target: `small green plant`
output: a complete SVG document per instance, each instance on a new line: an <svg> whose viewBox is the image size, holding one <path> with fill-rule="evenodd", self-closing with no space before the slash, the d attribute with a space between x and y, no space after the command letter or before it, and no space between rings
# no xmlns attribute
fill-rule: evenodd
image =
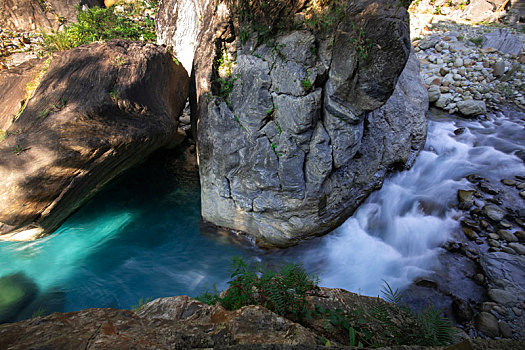
<svg viewBox="0 0 525 350"><path fill-rule="evenodd" d="M111 99L114 103L116 103L118 102L119 92L114 88L112 88L108 93Z"/></svg>
<svg viewBox="0 0 525 350"><path fill-rule="evenodd" d="M128 59L125 57L117 56L114 58L114 62L115 66L120 67L128 63Z"/></svg>
<svg viewBox="0 0 525 350"><path fill-rule="evenodd" d="M251 28L242 28L239 34L239 38L241 42L242 46L243 45L251 38Z"/></svg>
<svg viewBox="0 0 525 350"><path fill-rule="evenodd" d="M146 298L140 297L138 301L137 300L137 304L132 306L131 309L131 310L135 312L137 311L143 306L148 303L153 299L149 297Z"/></svg>
<svg viewBox="0 0 525 350"><path fill-rule="evenodd" d="M305 91L309 91L312 87L312 84L308 78L304 78L306 79L301 80L301 85Z"/></svg>
<svg viewBox="0 0 525 350"><path fill-rule="evenodd" d="M25 150L19 145L17 145L13 147L12 152L17 155L19 155Z"/></svg>
<svg viewBox="0 0 525 350"><path fill-rule="evenodd" d="M43 306L40 306L38 309L33 312L31 318L34 318L42 316L45 314L46 310Z"/></svg>
<svg viewBox="0 0 525 350"><path fill-rule="evenodd" d="M229 95L232 93L235 81L239 78L239 74L238 76L225 78L219 77L217 81L219 85L219 97L221 97L230 107Z"/></svg>
<svg viewBox="0 0 525 350"><path fill-rule="evenodd" d="M180 65L180 61L174 56L173 57L173 63L174 61L176 65Z"/></svg>
<svg viewBox="0 0 525 350"><path fill-rule="evenodd" d="M354 45L357 53L360 59L364 60L367 58L370 51L373 46L373 42L370 39L366 38L366 33L363 26L357 32L357 34L355 38L351 39L352 44Z"/></svg>
<svg viewBox="0 0 525 350"><path fill-rule="evenodd" d="M52 113L57 112L61 110L67 105L67 101L65 98L61 98L60 102L56 103L45 109L38 112L38 117L42 119L46 118L48 116Z"/></svg>
<svg viewBox="0 0 525 350"><path fill-rule="evenodd" d="M469 41L476 45L476 46L481 47L483 42L483 37L477 37L473 38L469 38Z"/></svg>
<svg viewBox="0 0 525 350"><path fill-rule="evenodd" d="M442 346L452 344L456 340L457 334L450 320L441 316L440 310L435 309L432 304L427 305L423 310L417 312L402 302L402 295L397 289L393 290L385 280L385 286L383 290L384 299L389 302L397 306L400 310L408 315L414 322L413 326L409 329L405 328L400 329L394 325L391 319L383 319L385 326L391 329L396 329L395 333L397 338L404 343L408 343L416 345L427 346Z"/></svg>

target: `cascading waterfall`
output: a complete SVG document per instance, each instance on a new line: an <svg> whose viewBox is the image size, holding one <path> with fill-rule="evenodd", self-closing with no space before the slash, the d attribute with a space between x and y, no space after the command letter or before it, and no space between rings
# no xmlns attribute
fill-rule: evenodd
<svg viewBox="0 0 525 350"><path fill-rule="evenodd" d="M287 261L302 262L308 270L319 275L323 286L343 288L369 295L379 295L385 280L394 288L406 288L414 279L436 268L441 246L458 227L459 213L455 208L457 189L470 187L465 175L475 173L495 181L525 173L525 166L517 154L525 154L524 117L510 112L506 116L498 113L480 121L438 117L430 121L427 144L410 170L398 173L386 180L381 190L374 192L346 223L331 234L283 251L266 252L233 244L220 238L212 239L200 234L199 186L196 182L185 184L174 180L173 172L162 165L147 164L133 171L106 189L64 224L57 233L40 241L23 243L0 242L0 276L21 272L34 281L42 294L50 290L59 290L66 294L61 307L49 306L44 298L31 304L33 308L44 307L48 312L107 306L128 308L142 297L157 297L182 294L196 295L215 284L220 288L226 288L230 256L240 255L249 260L262 261L272 264Z"/></svg>

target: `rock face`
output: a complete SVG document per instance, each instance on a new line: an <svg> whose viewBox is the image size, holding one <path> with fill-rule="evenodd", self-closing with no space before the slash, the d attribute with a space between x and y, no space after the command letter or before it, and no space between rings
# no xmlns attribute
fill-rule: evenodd
<svg viewBox="0 0 525 350"><path fill-rule="evenodd" d="M27 84L34 80L37 75L41 71L44 64L43 60L30 60L15 68L7 70L0 71L0 86L2 86L3 94L2 103L0 106L0 131L4 131L7 130L14 120L23 105L26 98L27 90Z"/></svg>
<svg viewBox="0 0 525 350"><path fill-rule="evenodd" d="M24 235L14 235L11 239L31 238L53 231L75 210L106 183L125 170L142 160L158 148L169 145L176 136L178 119L188 95L188 76L183 67L176 64L168 51L153 44L113 40L106 43L99 43L83 46L60 54L52 62L47 72L24 111L8 130L9 135L0 145L0 235L11 234L23 229L35 228Z"/></svg>
<svg viewBox="0 0 525 350"><path fill-rule="evenodd" d="M101 349L109 348L172 349L207 348L225 347L237 344L284 344L293 345L304 344L313 345L321 343L314 333L300 325L283 318L260 306L249 306L230 312L219 306L209 306L186 296L156 299L147 304L136 313L128 310L100 309L91 309L63 314L56 313L46 317L12 324L0 325L0 348L25 349L34 347L64 349L96 348Z"/></svg>
<svg viewBox="0 0 525 350"><path fill-rule="evenodd" d="M242 35L229 25L229 11L223 4L208 6L203 17L204 26L199 35L193 68L191 101L194 130L198 123L198 149L202 194L202 217L216 225L247 232L257 237L260 243L276 246L290 246L305 237L329 232L346 219L370 192L380 187L383 179L389 169L404 166L411 157L412 150L421 148L425 135L425 112L428 105L428 94L422 87L416 60L412 59L398 85L397 81L410 55L406 10L393 8L385 1L362 1L346 8L347 13L336 29L322 35L308 29L281 32L271 41L259 45L256 32L238 39ZM219 77L227 57L236 57L228 85L221 86ZM395 96L380 110L392 94ZM212 97L222 93L223 98Z"/></svg>
<svg viewBox="0 0 525 350"><path fill-rule="evenodd" d="M492 48L497 50L504 54L518 55L521 53L523 46L519 38L508 31L504 29L500 29L484 35L483 48Z"/></svg>
<svg viewBox="0 0 525 350"><path fill-rule="evenodd" d="M210 0L182 0L174 1L166 0L160 2L155 22L156 26L157 42L160 45L165 45L173 49L173 53L189 73L192 69L193 59L197 42L197 38L203 26L202 16L210 4Z"/></svg>
<svg viewBox="0 0 525 350"><path fill-rule="evenodd" d="M76 19L76 13L75 6L80 5L95 6L104 7L104 0L48 0L44 1L34 0L0 0L0 27L16 30L23 31L49 30L56 29L60 26L62 19L73 21Z"/></svg>

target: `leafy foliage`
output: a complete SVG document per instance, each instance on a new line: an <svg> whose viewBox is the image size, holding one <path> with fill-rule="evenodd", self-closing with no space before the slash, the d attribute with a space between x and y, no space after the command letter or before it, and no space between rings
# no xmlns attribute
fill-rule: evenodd
<svg viewBox="0 0 525 350"><path fill-rule="evenodd" d="M206 292L197 299L212 304L219 302L228 310L235 310L247 305L261 305L282 316L300 319L307 313L306 293L317 287L317 279L310 277L306 271L298 264L287 264L278 272L259 266L253 268L249 266L240 258L233 258L233 270L229 287L222 298L215 293Z"/></svg>
<svg viewBox="0 0 525 350"><path fill-rule="evenodd" d="M387 318L382 320L388 328L395 330L396 337L404 343L425 346L441 346L450 344L454 342L457 334L450 320L441 316L441 311L434 308L432 304L427 305L424 309L419 312L415 311L407 305L402 302L402 296L396 288L395 292L385 280L385 285L383 292L386 301L390 302L397 306L401 311L405 313L414 321L412 327L404 329L395 329L391 321Z"/></svg>
<svg viewBox="0 0 525 350"><path fill-rule="evenodd" d="M67 50L85 44L97 41L104 41L117 38L132 40L155 41L156 37L154 23L152 19L146 18L139 20L135 20L126 16L125 14L116 12L114 6L106 8L93 7L83 11L81 7L77 7L77 22L66 26L63 31L55 31L49 34L44 34L44 46L48 52Z"/></svg>

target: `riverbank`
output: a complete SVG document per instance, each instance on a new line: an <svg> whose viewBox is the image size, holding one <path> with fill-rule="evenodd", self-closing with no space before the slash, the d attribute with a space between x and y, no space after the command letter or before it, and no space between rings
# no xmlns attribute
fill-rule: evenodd
<svg viewBox="0 0 525 350"><path fill-rule="evenodd" d="M415 5L411 14L411 31L414 48L421 63L421 70L435 118L452 121L454 127L447 136L474 147L472 158L485 157L485 171L492 167L497 170L484 173L483 167L468 170L469 162L461 164L467 168L462 187L457 192L455 219L461 224L446 243L442 245L444 252L439 256L440 266L432 273L420 277L407 289L407 299L416 305L429 298L447 312L470 337L479 336L523 339L525 296L525 244L525 210L525 178L522 170L504 165L498 157L513 157L518 167L525 161L524 135L525 121L524 76L525 53L523 47L525 32L523 24L504 25L500 23L473 23L465 18L463 11L442 13L425 11ZM474 118L471 122L461 117Z"/></svg>

